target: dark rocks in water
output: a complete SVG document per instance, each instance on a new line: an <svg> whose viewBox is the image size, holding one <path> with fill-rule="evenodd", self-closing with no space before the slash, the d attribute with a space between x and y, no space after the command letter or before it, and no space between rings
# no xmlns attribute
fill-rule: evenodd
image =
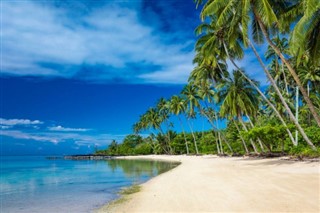
<svg viewBox="0 0 320 213"><path fill-rule="evenodd" d="M58 160L63 158L60 156L47 156L46 159L51 160Z"/></svg>
<svg viewBox="0 0 320 213"><path fill-rule="evenodd" d="M71 155L69 156L64 156L64 159L69 160L100 160L109 159L113 158L111 156L101 155Z"/></svg>

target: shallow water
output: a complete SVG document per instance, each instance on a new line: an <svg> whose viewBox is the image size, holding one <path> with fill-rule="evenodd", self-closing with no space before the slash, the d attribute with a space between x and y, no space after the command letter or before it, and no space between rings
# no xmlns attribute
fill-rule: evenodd
<svg viewBox="0 0 320 213"><path fill-rule="evenodd" d="M157 161L135 160L103 160L99 161L89 160L83 160L79 161L58 159L59 160L48 160L44 157L1 157L1 176L0 187L1 191L0 196L1 205L0 212L12 212L16 213L23 212L90 212L108 202L118 197L117 193L121 188L144 182L151 178L176 166L178 163L173 163Z"/></svg>

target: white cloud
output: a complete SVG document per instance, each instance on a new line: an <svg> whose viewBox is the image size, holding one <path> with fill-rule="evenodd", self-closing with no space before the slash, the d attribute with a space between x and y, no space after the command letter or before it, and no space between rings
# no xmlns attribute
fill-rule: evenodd
<svg viewBox="0 0 320 213"><path fill-rule="evenodd" d="M189 72L191 71L192 51L184 51L185 47L191 44L188 40L184 45L168 44L165 40L172 35L162 33L149 26L142 24L138 17L139 11L135 8L128 8L117 6L113 4L97 9L75 19L70 18L66 9L51 7L33 1L3 1L2 6L2 31L1 35L3 51L7 53L2 56L2 72L4 73L24 76L28 75L45 76L55 76L72 77L76 75L82 65L96 66L101 65L112 68L112 76L109 69L100 70L94 77L98 79L116 77L123 78L123 74L133 76L132 81L142 80L147 82L168 83L185 83ZM132 70L131 64L148 65L144 68L137 68L142 70ZM144 75L140 73L149 73Z"/></svg>
<svg viewBox="0 0 320 213"><path fill-rule="evenodd" d="M105 134L100 134L90 135L81 133L67 132L49 132L43 131L39 132L28 132L20 130L2 130L0 131L0 135L17 139L28 140L32 140L42 142L50 142L56 144L68 141L73 141L76 145L83 146L93 145L102 146L108 145L113 140L120 142L125 138L126 134L121 135Z"/></svg>
<svg viewBox="0 0 320 213"><path fill-rule="evenodd" d="M4 130L5 129L10 129L11 127L10 126L6 126L0 125L0 128Z"/></svg>
<svg viewBox="0 0 320 213"><path fill-rule="evenodd" d="M34 121L27 119L8 119L0 118L0 124L3 125L8 126L25 125L25 126L32 125L36 125L43 124L43 122L38 120L32 120Z"/></svg>
<svg viewBox="0 0 320 213"><path fill-rule="evenodd" d="M14 138L17 139L32 140L39 141L43 141L55 143L55 144L59 142L57 139L58 138L43 136L44 135L39 135L35 133L34 134L30 133L28 133L16 130L2 130L1 132L0 130L0 135L1 135Z"/></svg>
<svg viewBox="0 0 320 213"><path fill-rule="evenodd" d="M70 128L59 126L55 126L53 127L49 127L47 128L51 131L64 132L85 132L90 130L91 129L79 128Z"/></svg>

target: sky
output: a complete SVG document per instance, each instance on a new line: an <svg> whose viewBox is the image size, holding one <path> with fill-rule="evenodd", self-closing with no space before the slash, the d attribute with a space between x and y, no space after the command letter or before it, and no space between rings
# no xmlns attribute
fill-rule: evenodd
<svg viewBox="0 0 320 213"><path fill-rule="evenodd" d="M192 0L42 0L1 0L1 29L0 82L1 88L0 117L1 155L52 155L90 153L96 148L105 148L114 139L121 142L125 135L132 133L132 124L151 106L161 97L167 98L180 92L194 66L192 62L196 37L193 30L200 24L199 13ZM246 58L238 63L243 67L249 68L250 75L264 84L266 81L252 54L247 54ZM207 123L198 121L194 124L197 131L209 127ZM266 47L261 47L259 51L264 51ZM180 131L178 125L175 130Z"/></svg>

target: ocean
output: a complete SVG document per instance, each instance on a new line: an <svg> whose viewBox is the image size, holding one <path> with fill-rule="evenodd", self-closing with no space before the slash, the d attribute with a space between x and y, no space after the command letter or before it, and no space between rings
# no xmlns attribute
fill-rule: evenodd
<svg viewBox="0 0 320 213"><path fill-rule="evenodd" d="M1 176L0 187L1 191L0 198L0 212L7 213L37 213L84 212L91 212L103 205L119 197L118 192L123 188L135 184L140 184L161 173L169 170L178 165L174 163L160 161L112 159L108 160L68 160L60 159L50 160L45 157L15 156L1 156Z"/></svg>

